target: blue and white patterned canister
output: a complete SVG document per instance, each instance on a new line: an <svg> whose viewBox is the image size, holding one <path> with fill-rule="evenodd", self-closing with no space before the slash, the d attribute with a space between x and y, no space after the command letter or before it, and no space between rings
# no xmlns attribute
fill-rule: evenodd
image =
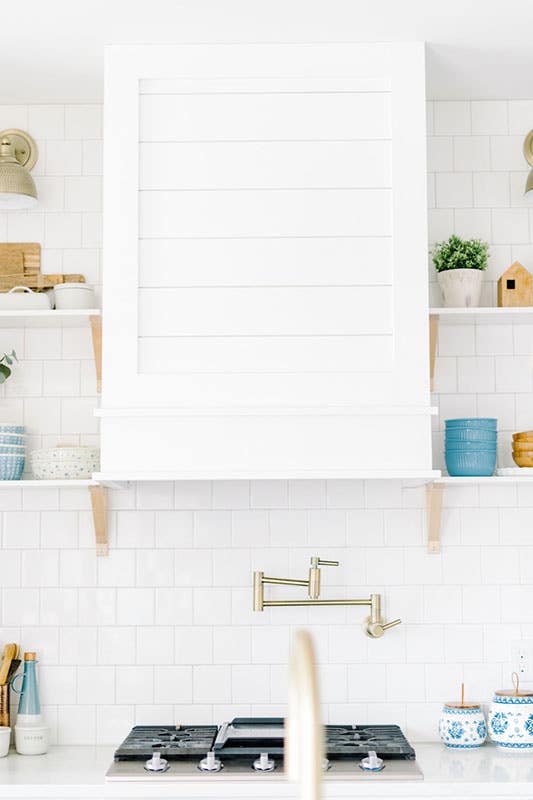
<svg viewBox="0 0 533 800"><path fill-rule="evenodd" d="M513 672L513 679L514 689L497 691L493 699L489 713L489 736L499 747L517 750L533 750L533 693L518 691L518 675Z"/></svg>
<svg viewBox="0 0 533 800"><path fill-rule="evenodd" d="M479 704L444 703L439 722L439 732L441 740L447 747L459 749L467 749L479 747L486 741L487 729L483 712Z"/></svg>

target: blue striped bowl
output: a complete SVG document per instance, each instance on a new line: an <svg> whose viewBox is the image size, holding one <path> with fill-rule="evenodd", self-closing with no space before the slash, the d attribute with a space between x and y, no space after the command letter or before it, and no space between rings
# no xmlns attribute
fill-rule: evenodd
<svg viewBox="0 0 533 800"><path fill-rule="evenodd" d="M0 444L0 455L25 456L25 445L4 445Z"/></svg>
<svg viewBox="0 0 533 800"><path fill-rule="evenodd" d="M445 448L445 452L476 452L480 451L495 452L497 448L497 444L496 441L492 442L474 442L456 441L452 442L446 441Z"/></svg>
<svg viewBox="0 0 533 800"><path fill-rule="evenodd" d="M450 419L445 421L446 430L461 428L480 428L492 430L497 430L497 418L459 418L457 419Z"/></svg>
<svg viewBox="0 0 533 800"><path fill-rule="evenodd" d="M24 456L0 455L0 480L20 480L24 469L25 460Z"/></svg>
<svg viewBox="0 0 533 800"><path fill-rule="evenodd" d="M0 423L0 433L6 433L23 434L25 431L25 425L17 425L9 423Z"/></svg>
<svg viewBox="0 0 533 800"><path fill-rule="evenodd" d="M496 442L497 438L497 431L483 428L450 428L446 430L446 442L457 442L461 441L468 442L484 442L489 443Z"/></svg>
<svg viewBox="0 0 533 800"><path fill-rule="evenodd" d="M445 456L446 465L450 476L455 477L487 477L493 475L496 467L496 449L490 451L486 450L480 451L446 451Z"/></svg>
<svg viewBox="0 0 533 800"><path fill-rule="evenodd" d="M0 444L11 445L25 445L25 441L26 435L24 434L4 433L0 433Z"/></svg>

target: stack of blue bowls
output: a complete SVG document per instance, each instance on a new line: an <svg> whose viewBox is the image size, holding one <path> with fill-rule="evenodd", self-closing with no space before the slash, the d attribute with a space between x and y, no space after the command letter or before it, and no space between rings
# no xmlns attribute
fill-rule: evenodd
<svg viewBox="0 0 533 800"><path fill-rule="evenodd" d="M445 461L450 476L474 477L492 476L495 470L497 457L497 420L493 418L461 418L445 420Z"/></svg>

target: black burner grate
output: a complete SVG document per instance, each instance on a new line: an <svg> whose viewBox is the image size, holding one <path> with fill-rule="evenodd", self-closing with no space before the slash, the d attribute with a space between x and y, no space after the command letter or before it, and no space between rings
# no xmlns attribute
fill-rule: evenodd
<svg viewBox="0 0 533 800"><path fill-rule="evenodd" d="M214 748L217 752L217 756L225 759L254 756L266 751L273 755L281 756L283 752L283 718L253 719L236 718L232 723L224 723L220 728L213 725L145 726L135 726L115 753L115 760L144 760L150 758L154 751L159 751L167 759L200 758ZM374 749L381 758L415 760L415 752L397 725L325 725L325 748L327 757L331 760L346 758L361 758Z"/></svg>

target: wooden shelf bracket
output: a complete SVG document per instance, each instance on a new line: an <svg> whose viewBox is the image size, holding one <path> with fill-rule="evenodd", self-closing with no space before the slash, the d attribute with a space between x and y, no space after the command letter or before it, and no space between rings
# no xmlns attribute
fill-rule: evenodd
<svg viewBox="0 0 533 800"><path fill-rule="evenodd" d="M441 545L441 536L442 506L444 490L444 485L440 483L430 483L426 485L426 502L427 522L428 544L428 553L432 554L436 554L440 553Z"/></svg>
<svg viewBox="0 0 533 800"><path fill-rule="evenodd" d="M434 384L435 362L438 337L439 320L439 316L435 314L430 314L429 321L430 347L430 391L434 391Z"/></svg>
<svg viewBox="0 0 533 800"><path fill-rule="evenodd" d="M96 376L97 392L100 395L102 386L102 316L91 315L90 318L91 330L94 356Z"/></svg>
<svg viewBox="0 0 533 800"><path fill-rule="evenodd" d="M107 504L106 489L103 485L89 486L91 498L95 537L96 556L108 556L109 552L107 529Z"/></svg>

